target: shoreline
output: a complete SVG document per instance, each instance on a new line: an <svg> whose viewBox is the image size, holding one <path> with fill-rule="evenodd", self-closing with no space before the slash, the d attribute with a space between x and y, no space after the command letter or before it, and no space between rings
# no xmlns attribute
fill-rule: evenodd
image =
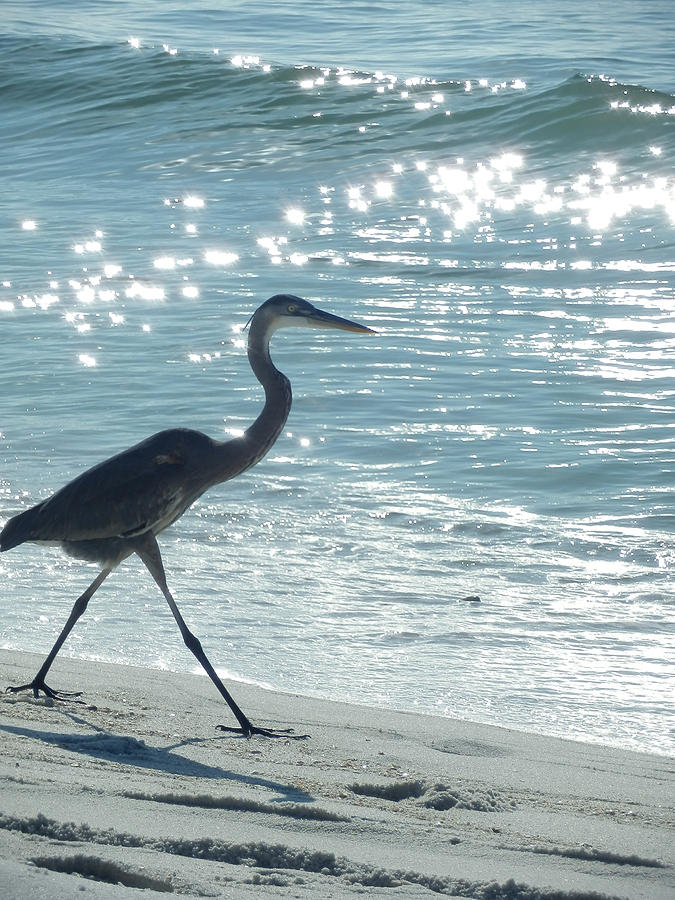
<svg viewBox="0 0 675 900"><path fill-rule="evenodd" d="M28 694L2 695L0 724L3 740L0 827L0 878L8 898L47 897L64 900L82 891L92 897L124 898L173 892L189 896L323 898L464 896L496 900L622 897L655 900L672 896L674 867L668 798L674 796L672 758L435 716L375 708L270 691L244 682L235 683L236 699L255 725L295 728L295 738L246 738L214 730L219 723L232 725L228 709L205 677L58 657L49 681L51 687L84 691L81 703L54 703ZM30 681L43 659L42 655L1 650L0 686Z"/></svg>
<svg viewBox="0 0 675 900"><path fill-rule="evenodd" d="M481 721L459 715L454 716L423 708L416 708L391 705L377 706L377 698L361 701L350 696L336 700L317 691L281 686L231 673L225 669L216 667L216 671L226 686L234 692L236 701L240 684L267 693L298 697L321 703L337 702L348 706L383 709L395 714L409 714L454 722L460 720L471 726L501 728L521 734L556 739L621 751L659 756L669 759L675 758L675 746L671 740L664 746L634 745L605 739L599 734L577 734L570 736L547 729L523 728L518 721L503 725L492 721ZM173 675L177 678L192 677L208 678L201 666L193 660L192 670L188 667L167 668L163 666L140 666L132 662L115 663L103 658L92 656L68 656L69 649L63 647L48 676L48 682L52 680L52 673L62 660L90 664L94 666L116 666L137 670L151 677L152 673ZM15 653L21 656L34 657L36 671L44 660L51 646L49 641L49 646L38 651L18 649L11 647L0 647L0 653ZM0 684L1 695L6 685Z"/></svg>

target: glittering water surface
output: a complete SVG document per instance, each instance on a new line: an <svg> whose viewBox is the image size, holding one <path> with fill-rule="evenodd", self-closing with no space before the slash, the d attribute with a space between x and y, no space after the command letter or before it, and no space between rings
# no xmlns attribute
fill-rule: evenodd
<svg viewBox="0 0 675 900"><path fill-rule="evenodd" d="M0 326L3 338L0 499L3 520L37 501L90 465L164 427L183 424L222 438L238 433L257 416L263 396L246 362L243 326L258 303L283 289L377 329L378 337L301 331L276 334L272 356L293 383L294 405L285 431L267 458L249 474L212 490L160 539L170 583L186 617L222 674L300 692L420 710L663 752L673 748L667 686L672 673L673 490L675 485L674 128L671 22L664 4L613 5L613 32L606 34L607 3L591 10L569 3L557 18L525 20L516 7L477 42L471 37L493 4L470 9L443 31L444 4L360 7L356 30L350 5L297 3L265 19L254 4L236 4L224 29L218 4L195 4L190 16L163 4L122 3L114 21L103 3L76 17L65 4L9 4L0 57L3 199L0 215ZM195 669L159 592L138 562L129 559L102 587L63 652L178 670ZM0 639L6 646L47 652L93 571L52 549L26 545L0 558L4 598Z"/></svg>

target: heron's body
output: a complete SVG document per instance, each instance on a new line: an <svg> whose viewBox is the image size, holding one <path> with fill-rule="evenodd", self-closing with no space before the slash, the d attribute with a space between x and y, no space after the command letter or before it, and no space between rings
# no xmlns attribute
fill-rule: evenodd
<svg viewBox="0 0 675 900"><path fill-rule="evenodd" d="M198 431L176 428L163 431L87 470L46 500L10 520L2 533L2 550L8 550L26 541L60 543L69 555L106 564L117 564L134 551L132 539L149 532L156 536L173 523L210 487L244 471L246 455L258 456L251 440L244 437L221 443Z"/></svg>
<svg viewBox="0 0 675 900"><path fill-rule="evenodd" d="M10 519L0 534L0 550L9 550L25 542L59 543L69 555L100 563L103 570L76 603L70 617L49 656L33 682L9 690L32 689L36 696L40 690L59 700L64 697L46 686L44 678L64 641L99 585L122 560L137 552L166 597L187 644L200 661L240 722L240 731L248 734L267 731L254 728L231 698L206 657L199 643L184 623L167 586L156 537L179 518L209 487L238 475L257 463L272 446L285 424L291 405L290 381L272 364L268 347L271 334L279 327L301 324L363 332L371 330L323 312L297 297L277 295L261 306L252 317L247 353L254 373L265 389L265 402L262 412L241 437L219 442L198 431L181 428L166 429L85 471L48 499Z"/></svg>
<svg viewBox="0 0 675 900"><path fill-rule="evenodd" d="M156 536L178 518L211 484L205 483L202 460L211 461L217 444L206 435L185 429L170 429L161 432L87 470L45 501L18 515L8 522L2 534L2 550L8 550L27 541L61 544L69 555L114 566L134 551L132 539L148 531Z"/></svg>

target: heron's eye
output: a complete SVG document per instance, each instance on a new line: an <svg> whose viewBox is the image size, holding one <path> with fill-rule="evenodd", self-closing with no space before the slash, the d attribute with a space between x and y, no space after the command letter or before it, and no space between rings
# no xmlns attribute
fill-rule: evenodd
<svg viewBox="0 0 675 900"><path fill-rule="evenodd" d="M290 313L294 313L296 310L296 306L292 304L289 304L287 308L287 312Z"/></svg>

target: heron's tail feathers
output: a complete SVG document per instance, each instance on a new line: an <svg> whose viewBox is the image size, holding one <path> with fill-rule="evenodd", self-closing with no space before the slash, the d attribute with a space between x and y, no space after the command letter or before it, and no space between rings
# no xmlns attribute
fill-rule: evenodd
<svg viewBox="0 0 675 900"><path fill-rule="evenodd" d="M10 550L26 541L35 540L37 536L35 532L36 516L36 511L40 507L33 507L11 518L5 525L0 535L0 551L5 551Z"/></svg>

